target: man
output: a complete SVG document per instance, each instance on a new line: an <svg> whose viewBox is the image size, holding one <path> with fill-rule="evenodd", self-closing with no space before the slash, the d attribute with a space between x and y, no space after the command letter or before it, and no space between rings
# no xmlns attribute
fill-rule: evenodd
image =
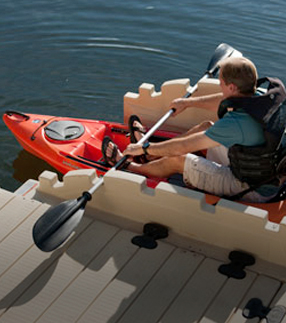
<svg viewBox="0 0 286 323"><path fill-rule="evenodd" d="M128 165L128 170L148 176L165 178L177 173L183 174L184 182L189 186L220 196L232 196L249 189L249 183L240 180L234 174L227 157L227 149L238 146L246 147L255 147L265 144L265 138L263 128L259 122L241 108L234 111L227 111L223 118L214 123L205 123L183 136L158 143L146 143L142 146L137 144L130 144L122 154L136 156L145 153L159 158L144 164L139 164L132 162ZM187 108L194 106L201 108L217 110L220 102L230 98L252 98L256 93L257 73L254 63L243 57L236 58L230 57L220 63L220 79L221 93L194 98L175 99L170 106L176 109L175 116ZM243 200L255 202L265 202L277 193L278 187L273 185L264 185L248 192L243 196ZM108 160L113 153L117 162L122 156L113 143L109 143L105 154ZM207 159L192 153L206 149L210 152L218 151Z"/></svg>

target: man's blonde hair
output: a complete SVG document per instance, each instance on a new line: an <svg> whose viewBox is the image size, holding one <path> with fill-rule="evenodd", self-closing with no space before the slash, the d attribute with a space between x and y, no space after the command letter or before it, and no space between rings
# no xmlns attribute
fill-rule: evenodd
<svg viewBox="0 0 286 323"><path fill-rule="evenodd" d="M230 57L223 60L220 64L220 75L226 84L226 85L233 84L237 86L238 90L241 94L250 95L255 93L256 89L257 77L258 79L257 71L255 65L248 59L244 57Z"/></svg>

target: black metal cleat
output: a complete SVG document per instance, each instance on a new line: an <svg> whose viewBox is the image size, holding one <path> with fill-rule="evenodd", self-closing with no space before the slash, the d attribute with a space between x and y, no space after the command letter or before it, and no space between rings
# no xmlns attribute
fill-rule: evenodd
<svg viewBox="0 0 286 323"><path fill-rule="evenodd" d="M286 313L286 309L284 306L280 305L274 306L272 309L268 307L264 306L261 300L257 298L253 298L248 301L248 302L243 310L242 314L245 318L250 319L258 317L260 319L265 319L269 323L280 323L284 317Z"/></svg>
<svg viewBox="0 0 286 323"><path fill-rule="evenodd" d="M168 228L165 227L159 224L153 223L149 223L144 225L143 234L142 236L136 236L132 239L132 243L142 248L152 249L156 248L158 244L155 240L167 238L168 236Z"/></svg>
<svg viewBox="0 0 286 323"><path fill-rule="evenodd" d="M231 263L222 265L218 268L218 270L221 274L225 275L230 278L241 279L245 278L246 274L244 270L245 267L248 266L255 264L255 259L252 255L238 251L233 251L229 253L229 258L231 261Z"/></svg>

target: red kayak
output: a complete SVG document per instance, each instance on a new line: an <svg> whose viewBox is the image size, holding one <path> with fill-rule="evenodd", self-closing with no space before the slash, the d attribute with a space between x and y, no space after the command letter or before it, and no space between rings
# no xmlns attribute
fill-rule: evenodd
<svg viewBox="0 0 286 323"><path fill-rule="evenodd" d="M64 174L72 170L87 168L94 168L99 176L104 174L111 168L103 161L101 149L102 143L105 136L109 136L118 146L120 150L124 150L126 146L130 143L130 139L128 126L123 124L112 122L51 116L46 115L26 114L15 111L6 111L3 116L4 122L24 149L30 153L45 161L61 173ZM177 136L174 132L159 131L154 135L163 139ZM159 181L159 179L149 179L148 184L153 188Z"/></svg>
<svg viewBox="0 0 286 323"><path fill-rule="evenodd" d="M103 138L108 135L118 146L120 150L124 150L130 142L128 125L112 122L43 115L27 114L15 111L6 111L3 116L4 122L25 150L45 161L61 173L64 174L72 170L91 168L95 169L98 175L103 175L111 168L103 161L101 149ZM284 200L273 203L246 203L249 205L269 211L269 220L275 222L279 223L286 213L286 204ZM155 134L158 140L175 137L178 133L158 130ZM154 187L163 179L154 178L150 178L146 180L149 187ZM208 203L212 204L218 202L218 197L206 194L206 198Z"/></svg>

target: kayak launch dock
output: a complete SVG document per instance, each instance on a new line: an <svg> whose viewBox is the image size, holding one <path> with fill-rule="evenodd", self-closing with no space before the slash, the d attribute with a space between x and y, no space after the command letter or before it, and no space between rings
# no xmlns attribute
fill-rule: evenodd
<svg viewBox="0 0 286 323"><path fill-rule="evenodd" d="M41 252L34 244L32 238L32 229L35 222L49 207L63 200L77 197L97 180L93 170L69 172L60 183L55 173L43 172L38 181L30 180L13 193L0 189L0 246L1 252L0 275L0 322L97 322L148 323L163 322L259 322L258 318L249 320L241 315L246 305L252 298L259 298L265 307L274 311L286 305L286 270L282 263L285 259L285 238L281 240L281 261L271 253L281 234L285 234L283 224L270 231L263 228L266 238L262 240L261 222L266 225L265 214L260 215L258 211L247 214L223 204L216 206L220 212L209 212L207 205L203 205L195 191L191 197L184 191L173 192L166 182L155 190L147 188L139 176L120 171L107 173L104 183L87 206L85 214L74 235L60 248L50 253ZM219 266L230 263L228 256L231 250L247 251L247 244L256 261L254 265L245 267L246 275L244 279L229 278L218 271ZM132 238L141 234L144 224L149 222L161 223L169 227L169 237L158 241L158 247L151 250L139 247L131 243ZM185 205L181 209L174 206L174 194L179 195L180 201L189 198L189 222L182 222ZM231 226L231 222L220 223L224 220L222 213L228 208L230 220L235 216L243 218ZM155 195L163 202L168 197L164 207L171 210L164 214L154 201ZM212 225L206 230L198 219L204 212L208 212L205 227ZM241 238L241 247L236 240L243 220L245 233ZM215 239L213 244L206 240L209 233L209 239ZM247 235L252 235L252 244L247 239ZM279 322L286 322L282 315ZM226 240L223 246L223 234ZM256 225L258 232L253 231Z"/></svg>

